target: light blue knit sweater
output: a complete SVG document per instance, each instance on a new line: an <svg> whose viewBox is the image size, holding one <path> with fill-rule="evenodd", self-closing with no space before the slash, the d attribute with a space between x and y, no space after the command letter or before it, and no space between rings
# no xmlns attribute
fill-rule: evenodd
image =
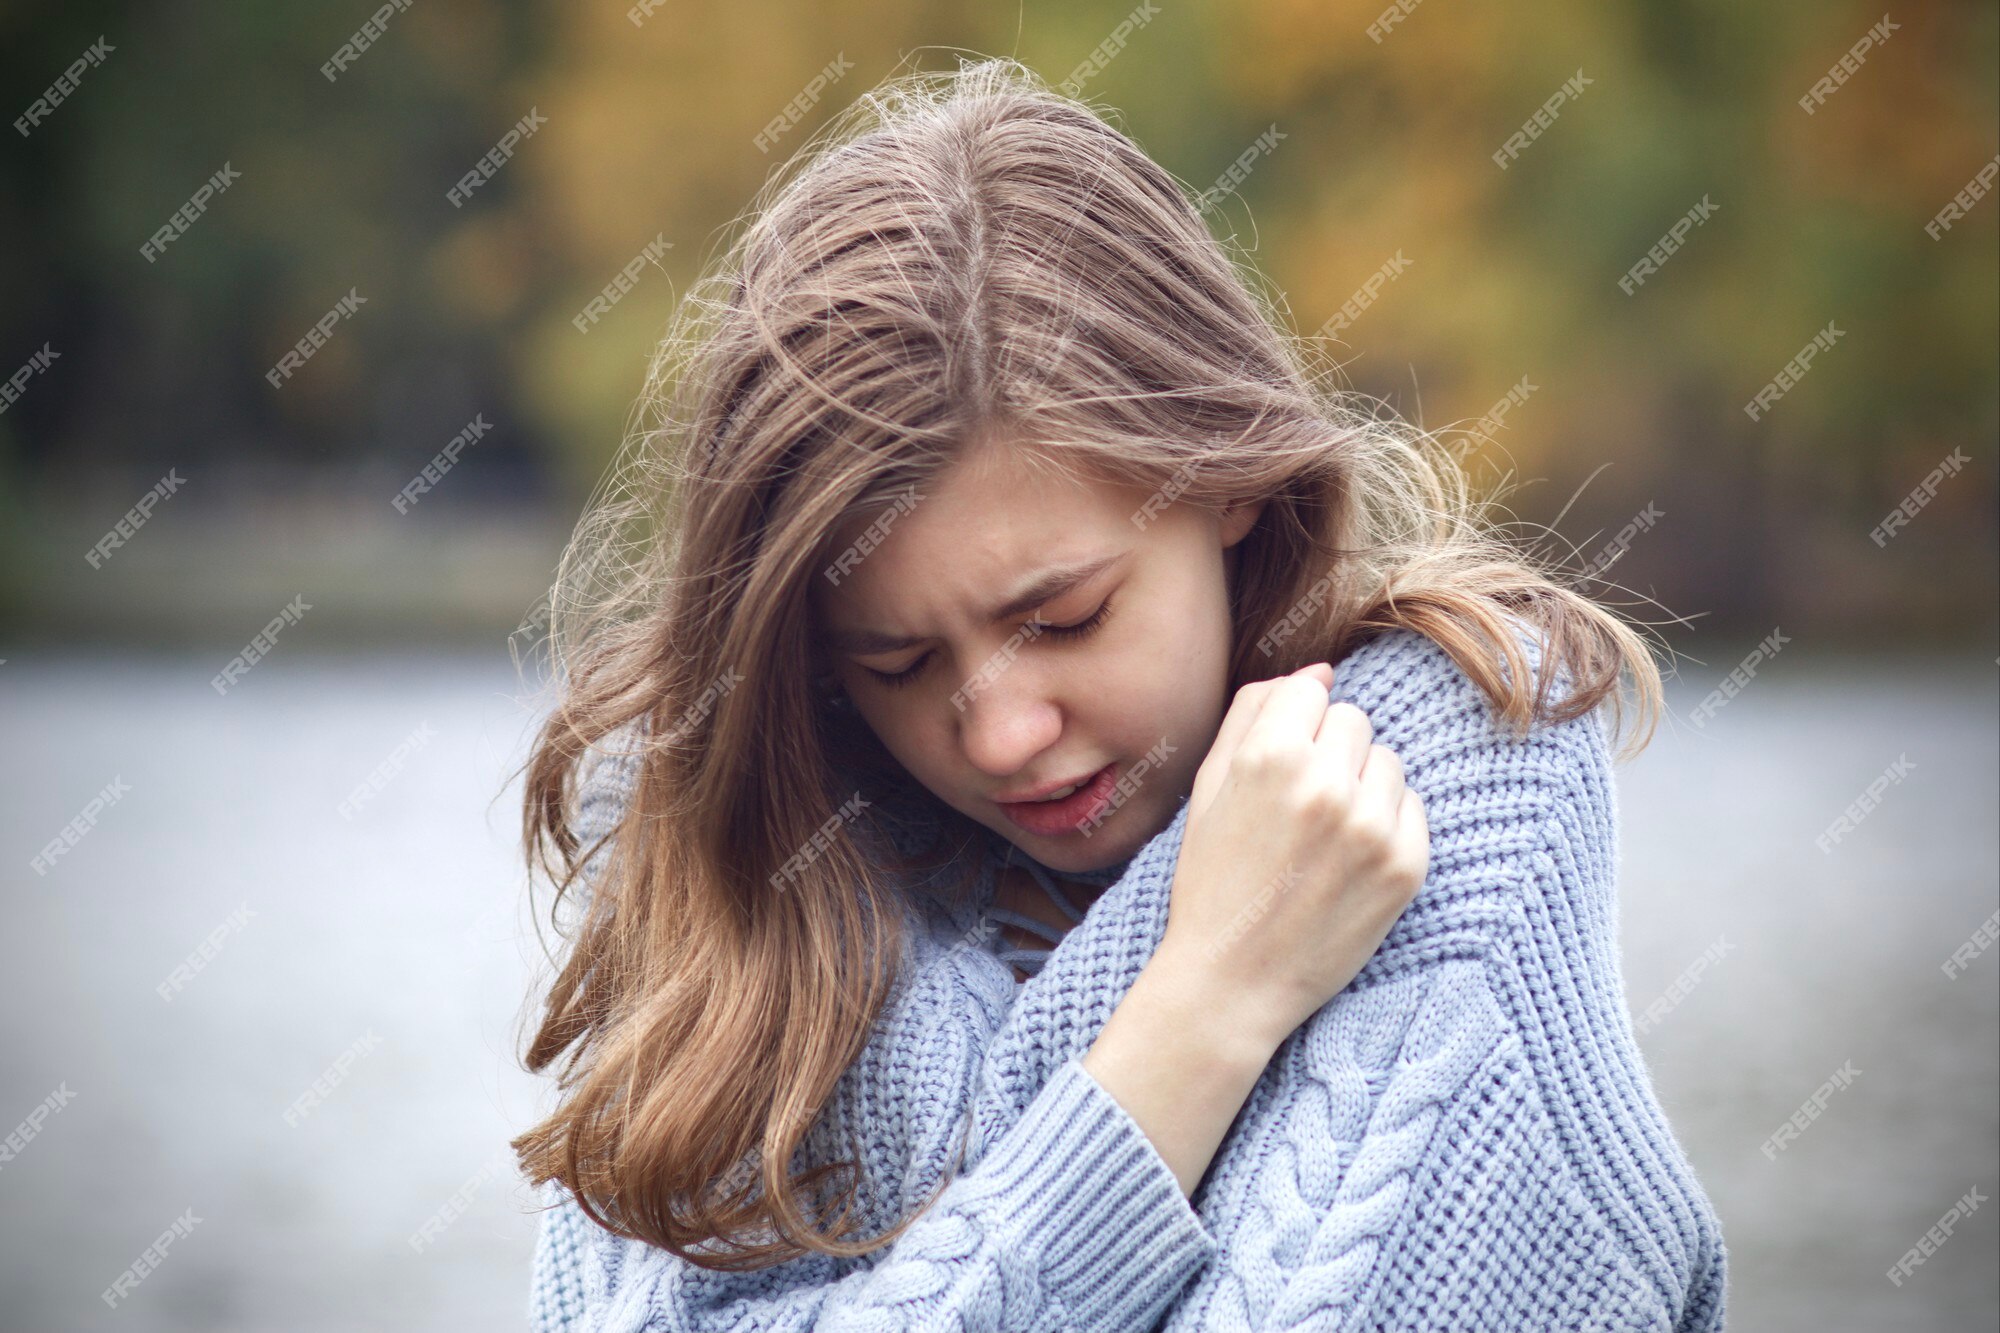
<svg viewBox="0 0 2000 1333"><path fill-rule="evenodd" d="M755 1273L716 1273L595 1227L552 1182L535 1252L530 1322L535 1330L941 1330L970 1331L1419 1330L1423 1333L1722 1329L1727 1258L1718 1220L1655 1099L1627 1010L1617 948L1615 789L1599 712L1513 740L1496 728L1483 696L1433 641L1399 629L1339 662L1332 697L1360 706L1424 799L1433 842L1428 880L1358 977L1278 1048L1190 1200L1140 1129L1079 1062L1160 941L1187 807L1131 859L1027 983L1013 980L991 912L990 875L976 904L953 911L914 893L909 963L876 1029L795 1161L837 1160L850 1135L865 1148L864 1235L877 1234L949 1179L941 1196L893 1246L853 1261L810 1255ZM579 815L585 836L610 828L624 797L613 776L587 788Z"/></svg>

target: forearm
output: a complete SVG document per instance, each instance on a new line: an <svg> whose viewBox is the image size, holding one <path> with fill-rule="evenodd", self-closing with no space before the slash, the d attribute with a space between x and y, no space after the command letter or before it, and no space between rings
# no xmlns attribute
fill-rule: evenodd
<svg viewBox="0 0 2000 1333"><path fill-rule="evenodd" d="M623 1241L575 1217L567 1221L581 1235L576 1245L551 1232L542 1244L551 1259L574 1263L583 1311L573 1324L562 1322L576 1302L552 1286L536 1291L537 1329L627 1333L829 1333L894 1328L910 1333L1118 1333L1155 1326L1179 1291L1213 1256L1214 1244L1136 1124L1074 1059L1058 1070L1011 1127L867 1268L813 1253L756 1272L705 1272L665 1250Z"/></svg>
<svg viewBox="0 0 2000 1333"><path fill-rule="evenodd" d="M1133 1119L1174 1174L1184 1194L1191 1197L1276 1048L1232 1018L1233 1011L1204 989L1189 971L1173 967L1170 960L1143 970L1080 1062Z"/></svg>

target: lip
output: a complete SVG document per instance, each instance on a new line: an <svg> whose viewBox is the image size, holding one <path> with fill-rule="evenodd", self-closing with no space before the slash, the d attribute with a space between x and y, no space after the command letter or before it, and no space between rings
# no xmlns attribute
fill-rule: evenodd
<svg viewBox="0 0 2000 1333"><path fill-rule="evenodd" d="M1038 802L1063 786L1074 784L1080 787L1102 772L1101 768L1076 777L1044 783L1034 788L1000 797L992 798L999 804L1003 805Z"/></svg>
<svg viewBox="0 0 2000 1333"><path fill-rule="evenodd" d="M1116 790L1118 767L1114 761L1086 778L1085 783L1069 796L1054 801L1000 802L1000 810L1017 826L1031 834L1042 837L1061 837L1077 833L1105 818Z"/></svg>

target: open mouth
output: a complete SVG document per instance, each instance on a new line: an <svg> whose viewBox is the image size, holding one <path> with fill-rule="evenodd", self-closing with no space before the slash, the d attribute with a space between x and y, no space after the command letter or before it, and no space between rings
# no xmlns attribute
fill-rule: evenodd
<svg viewBox="0 0 2000 1333"><path fill-rule="evenodd" d="M1118 767L1115 760L1092 775L1067 796L1043 801L999 803L1002 811L1019 827L1038 836L1052 837L1074 834L1102 817L1115 788Z"/></svg>

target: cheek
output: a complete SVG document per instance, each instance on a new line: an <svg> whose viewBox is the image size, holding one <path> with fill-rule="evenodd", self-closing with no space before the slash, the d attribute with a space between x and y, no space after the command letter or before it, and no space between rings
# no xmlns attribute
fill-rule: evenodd
<svg viewBox="0 0 2000 1333"><path fill-rule="evenodd" d="M872 703L868 714L863 715L881 746L911 774L929 786L941 770L941 756L949 738L933 723L925 723L910 706L877 698Z"/></svg>
<svg viewBox="0 0 2000 1333"><path fill-rule="evenodd" d="M1136 757L1166 737L1176 751L1169 762L1180 763L1190 752L1195 765L1208 750L1230 701L1228 686L1229 626L1225 610L1218 615L1207 610L1192 618L1176 614L1170 632L1129 647L1129 664L1121 666L1118 681L1103 699L1107 721L1114 715L1120 744Z"/></svg>

